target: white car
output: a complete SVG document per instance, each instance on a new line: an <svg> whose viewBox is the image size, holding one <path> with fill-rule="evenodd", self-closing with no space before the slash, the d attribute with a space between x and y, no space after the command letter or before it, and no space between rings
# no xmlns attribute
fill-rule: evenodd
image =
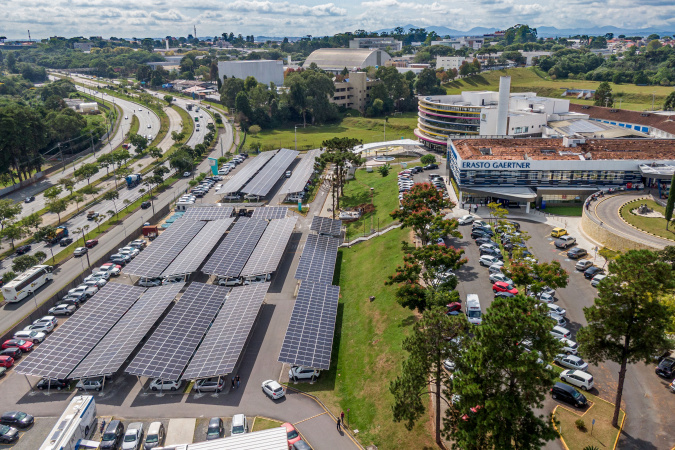
<svg viewBox="0 0 675 450"><path fill-rule="evenodd" d="M480 245L479 250L494 249L499 250L499 246L495 243L488 243Z"/></svg>
<svg viewBox="0 0 675 450"><path fill-rule="evenodd" d="M540 302L548 304L552 304L555 300L555 298L549 294L545 293L541 293L539 297Z"/></svg>
<svg viewBox="0 0 675 450"><path fill-rule="evenodd" d="M472 228L481 227L489 227L490 225L486 222L482 220L474 220L473 223Z"/></svg>
<svg viewBox="0 0 675 450"><path fill-rule="evenodd" d="M99 289L106 285L108 281L101 277L101 278L90 280L85 281L83 284L91 287L95 287Z"/></svg>
<svg viewBox="0 0 675 450"><path fill-rule="evenodd" d="M267 380L262 383L262 389L263 393L273 400L279 399L285 396L285 390L277 381L273 380Z"/></svg>
<svg viewBox="0 0 675 450"><path fill-rule="evenodd" d="M39 322L47 322L51 323L55 328L58 323L58 319L54 316L50 315L46 315L32 323L35 324Z"/></svg>
<svg viewBox="0 0 675 450"><path fill-rule="evenodd" d="M151 124L148 124L147 128L150 129L151 128Z"/></svg>
<svg viewBox="0 0 675 450"><path fill-rule="evenodd" d="M183 177L189 177L191 174L192 173L187 171L183 173Z"/></svg>
<svg viewBox="0 0 675 450"><path fill-rule="evenodd" d="M563 327L559 326L554 326L550 332L551 335L559 339L564 338L565 338L569 339L571 336L571 332L567 329Z"/></svg>
<svg viewBox="0 0 675 450"><path fill-rule="evenodd" d="M134 247L130 246L126 246L117 250L121 253L127 252L132 256L130 257L135 258L140 252L140 250Z"/></svg>
<svg viewBox="0 0 675 450"><path fill-rule="evenodd" d="M68 291L68 295L73 295L78 296L85 295L86 299L94 295L98 290L98 288L85 285L81 285Z"/></svg>
<svg viewBox="0 0 675 450"><path fill-rule="evenodd" d="M475 219L475 217L471 215L464 215L458 219L458 224L461 225L467 225L473 223Z"/></svg>
<svg viewBox="0 0 675 450"><path fill-rule="evenodd" d="M127 429L124 435L121 446L122 450L140 450L144 432L143 429L143 424L139 422L135 422L128 425Z"/></svg>
<svg viewBox="0 0 675 450"><path fill-rule="evenodd" d="M564 326L567 324L567 320L563 317L558 315L553 312L548 312L548 316L553 320L554 320L557 326Z"/></svg>
<svg viewBox="0 0 675 450"><path fill-rule="evenodd" d="M563 308L557 305L552 304L548 304L546 305L550 311L551 312L558 315L562 317L566 317L566 310Z"/></svg>
<svg viewBox="0 0 675 450"><path fill-rule="evenodd" d="M39 319L30 324L32 325L25 326L24 331L37 331L45 333L49 333L53 331L55 326L52 322L48 321L42 321Z"/></svg>
<svg viewBox="0 0 675 450"><path fill-rule="evenodd" d="M585 371L588 367L588 365L583 359L575 355L557 354L554 360L560 365L572 369Z"/></svg>
<svg viewBox="0 0 675 450"><path fill-rule="evenodd" d="M162 285L162 279L160 278L155 278L141 277L138 283L139 286L146 287L153 287Z"/></svg>
<svg viewBox="0 0 675 450"><path fill-rule="evenodd" d="M107 263L102 265L99 269L99 274L100 272L107 273L109 277L110 276L119 276L121 272L121 270L118 266L118 265L111 263Z"/></svg>
<svg viewBox="0 0 675 450"><path fill-rule="evenodd" d="M607 275L602 274L598 274L591 280L591 284L593 287L597 287L601 281L607 277Z"/></svg>
<svg viewBox="0 0 675 450"><path fill-rule="evenodd" d="M236 286L240 286L243 284L243 280L240 278L222 278L218 280L218 284L221 286L232 286L230 287Z"/></svg>
<svg viewBox="0 0 675 450"><path fill-rule="evenodd" d="M580 388L586 391L593 387L593 379L592 375L582 370L565 370L560 373L560 377L561 381L566 382L570 384Z"/></svg>
<svg viewBox="0 0 675 450"><path fill-rule="evenodd" d="M89 250L85 247L78 247L73 251L73 255L76 256L81 256L85 255L88 251Z"/></svg>
<svg viewBox="0 0 675 450"><path fill-rule="evenodd" d="M32 342L35 344L42 342L46 337L46 333L41 331L33 330L21 330L23 331L18 331L13 335L13 339L22 340Z"/></svg>
<svg viewBox="0 0 675 450"><path fill-rule="evenodd" d="M182 386L183 382L182 380L174 381L164 380L158 379L154 379L149 386L150 390L155 391L162 391L166 390L171 391L176 391Z"/></svg>
<svg viewBox="0 0 675 450"><path fill-rule="evenodd" d="M310 379L314 378L315 379L319 377L320 371L315 369L298 366L292 366L288 373L290 380L297 379Z"/></svg>
<svg viewBox="0 0 675 450"><path fill-rule="evenodd" d="M493 265L498 265L502 266L504 265L503 261L502 261L497 258L493 256L487 255L481 255L479 261L480 266L489 267Z"/></svg>
<svg viewBox="0 0 675 450"><path fill-rule="evenodd" d="M488 267L488 273L491 274L501 274L503 266L502 265L494 264Z"/></svg>
<svg viewBox="0 0 675 450"><path fill-rule="evenodd" d="M561 338L560 341L563 347L562 348L563 352L567 354L571 354L576 355L578 352L578 343L567 338Z"/></svg>
<svg viewBox="0 0 675 450"><path fill-rule="evenodd" d="M502 273L494 273L489 276L489 280L491 283L502 282L509 283L507 284L512 285L514 284L513 280L512 280Z"/></svg>

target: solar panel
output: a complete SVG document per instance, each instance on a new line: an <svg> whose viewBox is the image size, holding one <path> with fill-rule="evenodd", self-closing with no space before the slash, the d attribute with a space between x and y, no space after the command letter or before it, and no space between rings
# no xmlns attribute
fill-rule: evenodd
<svg viewBox="0 0 675 450"><path fill-rule="evenodd" d="M303 281L299 290L290 321L281 349L278 361L316 369L326 370L330 369L330 361L339 296L339 286Z"/></svg>
<svg viewBox="0 0 675 450"><path fill-rule="evenodd" d="M321 235L308 235L299 263L295 276L296 279L328 284L332 283L339 242L338 239L329 236Z"/></svg>
<svg viewBox="0 0 675 450"><path fill-rule="evenodd" d="M220 195L231 193L239 192L244 185L249 182L267 162L275 156L276 151L268 151L260 154L242 167L239 172L234 175L216 193Z"/></svg>
<svg viewBox="0 0 675 450"><path fill-rule="evenodd" d="M328 218L329 217L314 216L311 223L310 230L316 231L320 234L325 234L337 237L341 236L341 228L342 224L340 220Z"/></svg>
<svg viewBox="0 0 675 450"><path fill-rule="evenodd" d="M296 158L299 152L287 149L281 149L262 169L241 191L247 194L263 197L267 195L272 188L279 180L282 175Z"/></svg>
<svg viewBox="0 0 675 450"><path fill-rule="evenodd" d="M269 283L257 283L233 288L226 301L184 374L182 378L191 380L225 375L232 372L239 358L269 287Z"/></svg>
<svg viewBox="0 0 675 450"><path fill-rule="evenodd" d="M52 379L65 379L99 342L136 301L146 289L142 287L116 283L108 283L56 330L50 338L45 341L31 353L17 367L17 372L27 375L46 377Z"/></svg>
<svg viewBox="0 0 675 450"><path fill-rule="evenodd" d="M217 275L221 277L238 277L268 225L267 221L252 219L245 217L239 218L226 237L216 249L202 269L202 272L211 275Z"/></svg>
<svg viewBox="0 0 675 450"><path fill-rule="evenodd" d="M274 272L277 268L289 239L294 229L297 217L273 220L271 220L241 273L242 276L248 276L266 274Z"/></svg>
<svg viewBox="0 0 675 450"><path fill-rule="evenodd" d="M204 205L193 205L189 207L183 216L183 219L200 220L207 221L231 218L234 208L230 206L225 206L221 204L206 204Z"/></svg>
<svg viewBox="0 0 675 450"><path fill-rule="evenodd" d="M168 267L163 271L162 276L185 274L195 272L225 233L234 220L234 218L228 218L226 219L213 220L208 222Z"/></svg>
<svg viewBox="0 0 675 450"><path fill-rule="evenodd" d="M160 275L206 224L206 222L181 218L173 223L171 227L162 232L149 246L124 268L125 273L143 277L159 277Z"/></svg>
<svg viewBox="0 0 675 450"><path fill-rule="evenodd" d="M307 152L295 167L291 176L286 182L280 192L289 193L293 193L302 192L314 172L314 167L316 159L319 157L322 151L321 149L315 149Z"/></svg>
<svg viewBox="0 0 675 450"><path fill-rule="evenodd" d="M127 373L135 375L173 381L178 380L221 306L230 289L225 287L192 282L173 308L161 323L126 369Z"/></svg>
<svg viewBox="0 0 675 450"><path fill-rule="evenodd" d="M255 219L262 219L266 220L286 218L288 213L288 207L264 207L262 208L257 208L253 211L252 218Z"/></svg>
<svg viewBox="0 0 675 450"><path fill-rule="evenodd" d="M166 310L183 287L185 283L174 283L164 286L149 288L112 329L77 367L69 377L74 378L88 378L105 375L111 375L117 372L127 359L139 345L143 338Z"/></svg>

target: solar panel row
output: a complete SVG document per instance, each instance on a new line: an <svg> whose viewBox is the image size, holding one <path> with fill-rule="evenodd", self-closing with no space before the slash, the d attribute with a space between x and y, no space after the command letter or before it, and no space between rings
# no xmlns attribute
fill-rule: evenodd
<svg viewBox="0 0 675 450"><path fill-rule="evenodd" d="M282 207L274 206L272 207L268 207L258 208L253 211L251 218L256 219L261 219L265 220L278 219L286 218L288 213L288 207Z"/></svg>
<svg viewBox="0 0 675 450"><path fill-rule="evenodd" d="M160 275L206 224L206 222L181 218L173 223L169 228L164 231L140 254L124 268L124 272L128 274L144 277L159 277Z"/></svg>
<svg viewBox="0 0 675 450"><path fill-rule="evenodd" d="M326 370L330 369L330 361L339 296L339 286L303 281L300 287L280 353L278 361L316 369Z"/></svg>
<svg viewBox="0 0 675 450"><path fill-rule="evenodd" d="M290 217L290 218L271 220L246 264L242 270L241 276L250 276L273 273L276 270L288 242L294 229L297 217Z"/></svg>
<svg viewBox="0 0 675 450"><path fill-rule="evenodd" d="M69 377L74 378L88 378L105 375L111 375L117 372L138 345L154 324L163 314L183 287L184 283L174 283L164 286L149 288L81 363L77 367Z"/></svg>
<svg viewBox="0 0 675 450"><path fill-rule="evenodd" d="M340 220L336 219L332 219L328 217L314 216L311 223L310 230L316 231L317 233L322 234L338 237L341 235L341 230L342 224Z"/></svg>
<svg viewBox="0 0 675 450"><path fill-rule="evenodd" d="M302 192L304 188L314 172L314 165L316 160L320 155L322 151L321 149L315 149L307 152L296 166L291 176L284 185L281 192L292 193Z"/></svg>
<svg viewBox="0 0 675 450"><path fill-rule="evenodd" d="M220 204L205 204L203 205L191 205L184 214L182 218L187 219L209 221L214 220L231 218L234 208L229 205L227 207Z"/></svg>
<svg viewBox="0 0 675 450"><path fill-rule="evenodd" d="M257 283L233 288L222 308L185 372L182 378L191 380L196 379L220 376L232 373L252 328L269 287L269 283Z"/></svg>
<svg viewBox="0 0 675 450"><path fill-rule="evenodd" d="M116 283L108 283L87 302L68 320L57 329L50 338L43 343L20 363L17 368L17 372L26 375L46 377L52 379L65 379L110 330L136 301L146 289L142 287Z"/></svg>
<svg viewBox="0 0 675 450"><path fill-rule="evenodd" d="M299 263L295 276L296 279L328 284L332 283L339 242L338 239L324 235L308 235Z"/></svg>
<svg viewBox="0 0 675 450"><path fill-rule="evenodd" d="M238 277L266 228L268 224L266 221L241 217L237 221L228 234L211 256L203 267L202 272L211 275L216 275L222 277Z"/></svg>
<svg viewBox="0 0 675 450"><path fill-rule="evenodd" d="M185 274L195 272L225 233L234 220L234 218L212 220L208 222L168 267L163 271L162 276Z"/></svg>
<svg viewBox="0 0 675 450"><path fill-rule="evenodd" d="M241 191L247 194L263 197L267 195L272 188L295 159L299 152L287 149L281 149L262 169Z"/></svg>
<svg viewBox="0 0 675 450"><path fill-rule="evenodd" d="M157 378L174 381L178 380L224 301L229 289L221 286L192 282L173 308L161 323L126 369L127 373L139 376Z"/></svg>
<svg viewBox="0 0 675 450"><path fill-rule="evenodd" d="M224 186L217 191L217 194L221 195L231 193L239 192L244 185L249 182L267 162L275 156L276 151L268 151L260 154L242 167L239 172L232 176L232 178L226 182Z"/></svg>

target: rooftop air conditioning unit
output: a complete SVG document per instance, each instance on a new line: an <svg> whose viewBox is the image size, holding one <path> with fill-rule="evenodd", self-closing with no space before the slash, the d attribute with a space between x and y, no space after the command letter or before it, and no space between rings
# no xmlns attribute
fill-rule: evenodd
<svg viewBox="0 0 675 450"><path fill-rule="evenodd" d="M479 150L481 154L485 156L492 155L492 152L490 147L480 147Z"/></svg>

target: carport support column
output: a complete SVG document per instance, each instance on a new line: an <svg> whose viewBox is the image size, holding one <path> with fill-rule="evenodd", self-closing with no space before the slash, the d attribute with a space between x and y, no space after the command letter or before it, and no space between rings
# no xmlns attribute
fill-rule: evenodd
<svg viewBox="0 0 675 450"><path fill-rule="evenodd" d="M526 201L526 208L525 212L527 215L530 211L530 201Z"/></svg>
<svg viewBox="0 0 675 450"><path fill-rule="evenodd" d="M459 206L461 207L463 203L463 193L460 189L459 191L459 199L458 197Z"/></svg>

